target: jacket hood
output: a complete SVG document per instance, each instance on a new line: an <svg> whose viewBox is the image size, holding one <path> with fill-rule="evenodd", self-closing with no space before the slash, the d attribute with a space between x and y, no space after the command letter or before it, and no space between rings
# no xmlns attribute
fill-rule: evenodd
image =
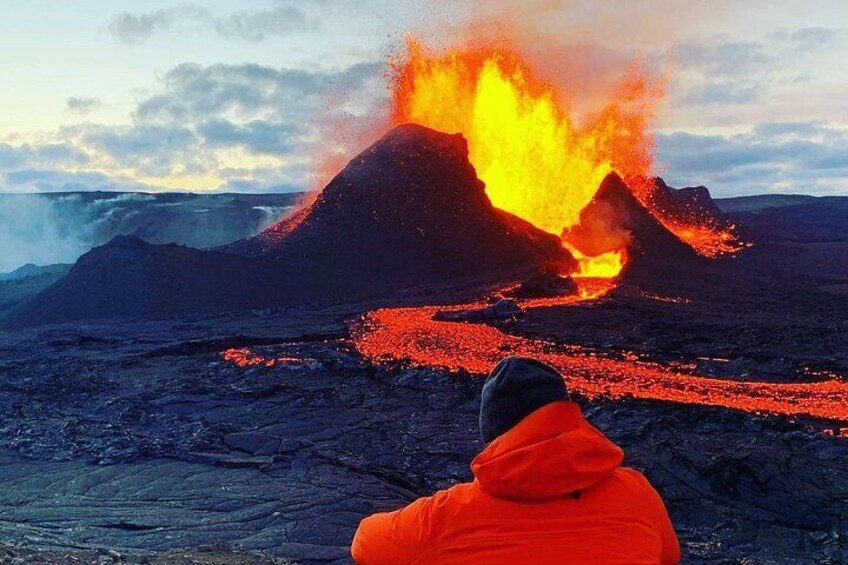
<svg viewBox="0 0 848 565"><path fill-rule="evenodd" d="M480 488L488 494L497 498L525 501L533 501L562 496L588 488L610 475L623 462L623 451L583 418L578 406L574 402L559 401L547 405L533 412L511 429L490 443L473 461L471 467Z"/></svg>

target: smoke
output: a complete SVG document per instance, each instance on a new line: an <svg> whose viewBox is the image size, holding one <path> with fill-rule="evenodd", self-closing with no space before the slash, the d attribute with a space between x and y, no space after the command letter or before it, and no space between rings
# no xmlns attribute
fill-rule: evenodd
<svg viewBox="0 0 848 565"><path fill-rule="evenodd" d="M125 193L76 193L72 194L0 194L0 273L10 271L28 263L43 265L58 263L71 263L94 246L102 245L118 235L135 235L148 242L158 244L173 242L198 248L216 247L257 233L271 225L294 206L298 196L293 194L239 195L213 195Z"/></svg>
<svg viewBox="0 0 848 565"><path fill-rule="evenodd" d="M615 251L630 248L633 244L633 232L624 226L631 224L628 211L615 203L603 201L594 201L592 205L592 213L590 217L582 216L580 225L573 229L564 231L563 237L585 255L596 256Z"/></svg>
<svg viewBox="0 0 848 565"><path fill-rule="evenodd" d="M284 217L293 209L293 206L254 206L253 209L262 213L262 216L259 222L257 230L259 232L263 231L276 223Z"/></svg>
<svg viewBox="0 0 848 565"><path fill-rule="evenodd" d="M92 233L89 226L78 222L78 218L63 213L58 200L35 194L17 194L4 196L0 211L0 272L7 272L28 263L42 265L72 262L89 248Z"/></svg>

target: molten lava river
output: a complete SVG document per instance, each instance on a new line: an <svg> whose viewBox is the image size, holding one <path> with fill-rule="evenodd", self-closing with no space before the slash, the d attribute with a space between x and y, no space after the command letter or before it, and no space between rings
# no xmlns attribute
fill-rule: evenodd
<svg viewBox="0 0 848 565"><path fill-rule="evenodd" d="M483 324L437 320L432 317L438 311L485 307L481 302L457 306L441 307L387 308L369 312L354 328L354 345L363 356L378 364L404 363L411 366L436 367L452 371L462 370L484 376L505 356L518 355L534 357L554 366L563 374L570 389L587 397L632 398L724 407L755 413L769 413L790 416L806 416L848 422L848 382L832 377L815 382L793 383L776 383L749 381L731 381L705 377L693 373L691 365L681 364L669 366L641 359L632 353L619 358L602 354L590 349L506 334L497 328ZM570 297L526 300L521 305L524 310L541 307L561 306L598 298L602 290Z"/></svg>
<svg viewBox="0 0 848 565"><path fill-rule="evenodd" d="M436 313L480 308L487 305L483 301L459 305L387 308L370 311L352 324L352 343L360 354L374 364L389 367L397 366L426 367L485 376L504 356L517 355L534 357L554 366L563 374L569 389L586 397L631 398L723 407L747 412L781 415L793 417L802 416L848 422L848 381L831 375L813 382L781 383L724 380L698 375L691 364L681 363L667 365L643 359L635 354L610 355L588 348L511 335L486 324L433 319ZM583 279L579 294L557 298L529 299L520 302L523 311L544 307L565 307L601 297L614 286L604 279ZM245 347L222 352L222 358L242 367L303 364L303 360L289 357L266 357ZM651 299L671 300L667 297L647 295Z"/></svg>

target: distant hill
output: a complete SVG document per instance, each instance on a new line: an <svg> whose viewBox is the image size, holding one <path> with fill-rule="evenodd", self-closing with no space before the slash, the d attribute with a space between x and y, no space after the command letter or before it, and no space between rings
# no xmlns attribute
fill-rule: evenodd
<svg viewBox="0 0 848 565"><path fill-rule="evenodd" d="M40 267L31 264L27 264L9 273L0 274L0 318L20 305L28 299L44 290L65 276L71 268L71 264L59 264Z"/></svg>
<svg viewBox="0 0 848 565"><path fill-rule="evenodd" d="M73 264L67 263L62 263L43 266L34 265L30 263L22 266L8 273L0 273L0 282L19 280L47 275L53 277L60 278L66 274L71 268Z"/></svg>
<svg viewBox="0 0 848 565"><path fill-rule="evenodd" d="M717 206L726 213L731 213L756 212L771 208L778 208L812 203L822 199L808 195L799 195L795 194L787 195L775 195L767 194L765 195L758 195L718 199L714 200Z"/></svg>
<svg viewBox="0 0 848 565"><path fill-rule="evenodd" d="M24 326L33 324L118 317L158 318L201 311L210 312L270 305L275 292L273 270L267 264L234 255L200 250L174 244L152 245L132 236L119 236L107 244L96 248L81 257L67 275L13 312L10 317L14 324Z"/></svg>
<svg viewBox="0 0 848 565"><path fill-rule="evenodd" d="M816 197L804 195L759 195L755 196L716 200L717 205L741 225L744 231L754 240L764 240L814 243L848 241L848 197Z"/></svg>

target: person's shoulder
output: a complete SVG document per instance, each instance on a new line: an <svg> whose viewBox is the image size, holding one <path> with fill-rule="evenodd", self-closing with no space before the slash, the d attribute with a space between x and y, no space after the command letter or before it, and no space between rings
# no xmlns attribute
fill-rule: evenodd
<svg viewBox="0 0 848 565"><path fill-rule="evenodd" d="M613 476L631 493L638 499L644 501L645 505L654 510L662 509L664 513L665 506L659 493L646 477L638 470L626 467L621 467L614 471Z"/></svg>
<svg viewBox="0 0 848 565"><path fill-rule="evenodd" d="M655 488L643 474L638 470L626 467L620 467L613 472L611 476L612 480L619 485L620 488L636 495L640 495L647 500L654 500L659 498L659 494Z"/></svg>
<svg viewBox="0 0 848 565"><path fill-rule="evenodd" d="M652 490L654 490L647 478L639 471L635 469L627 467L618 467L613 473L614 476L621 481L635 488L646 488Z"/></svg>
<svg viewBox="0 0 848 565"><path fill-rule="evenodd" d="M447 509L461 507L474 502L480 492L478 487L473 483L461 483L440 491L429 497L431 506L435 508Z"/></svg>
<svg viewBox="0 0 848 565"><path fill-rule="evenodd" d="M411 504L410 508L414 507L429 514L440 513L450 513L470 503L476 498L478 489L473 483L461 483L437 492L432 495L420 498Z"/></svg>

